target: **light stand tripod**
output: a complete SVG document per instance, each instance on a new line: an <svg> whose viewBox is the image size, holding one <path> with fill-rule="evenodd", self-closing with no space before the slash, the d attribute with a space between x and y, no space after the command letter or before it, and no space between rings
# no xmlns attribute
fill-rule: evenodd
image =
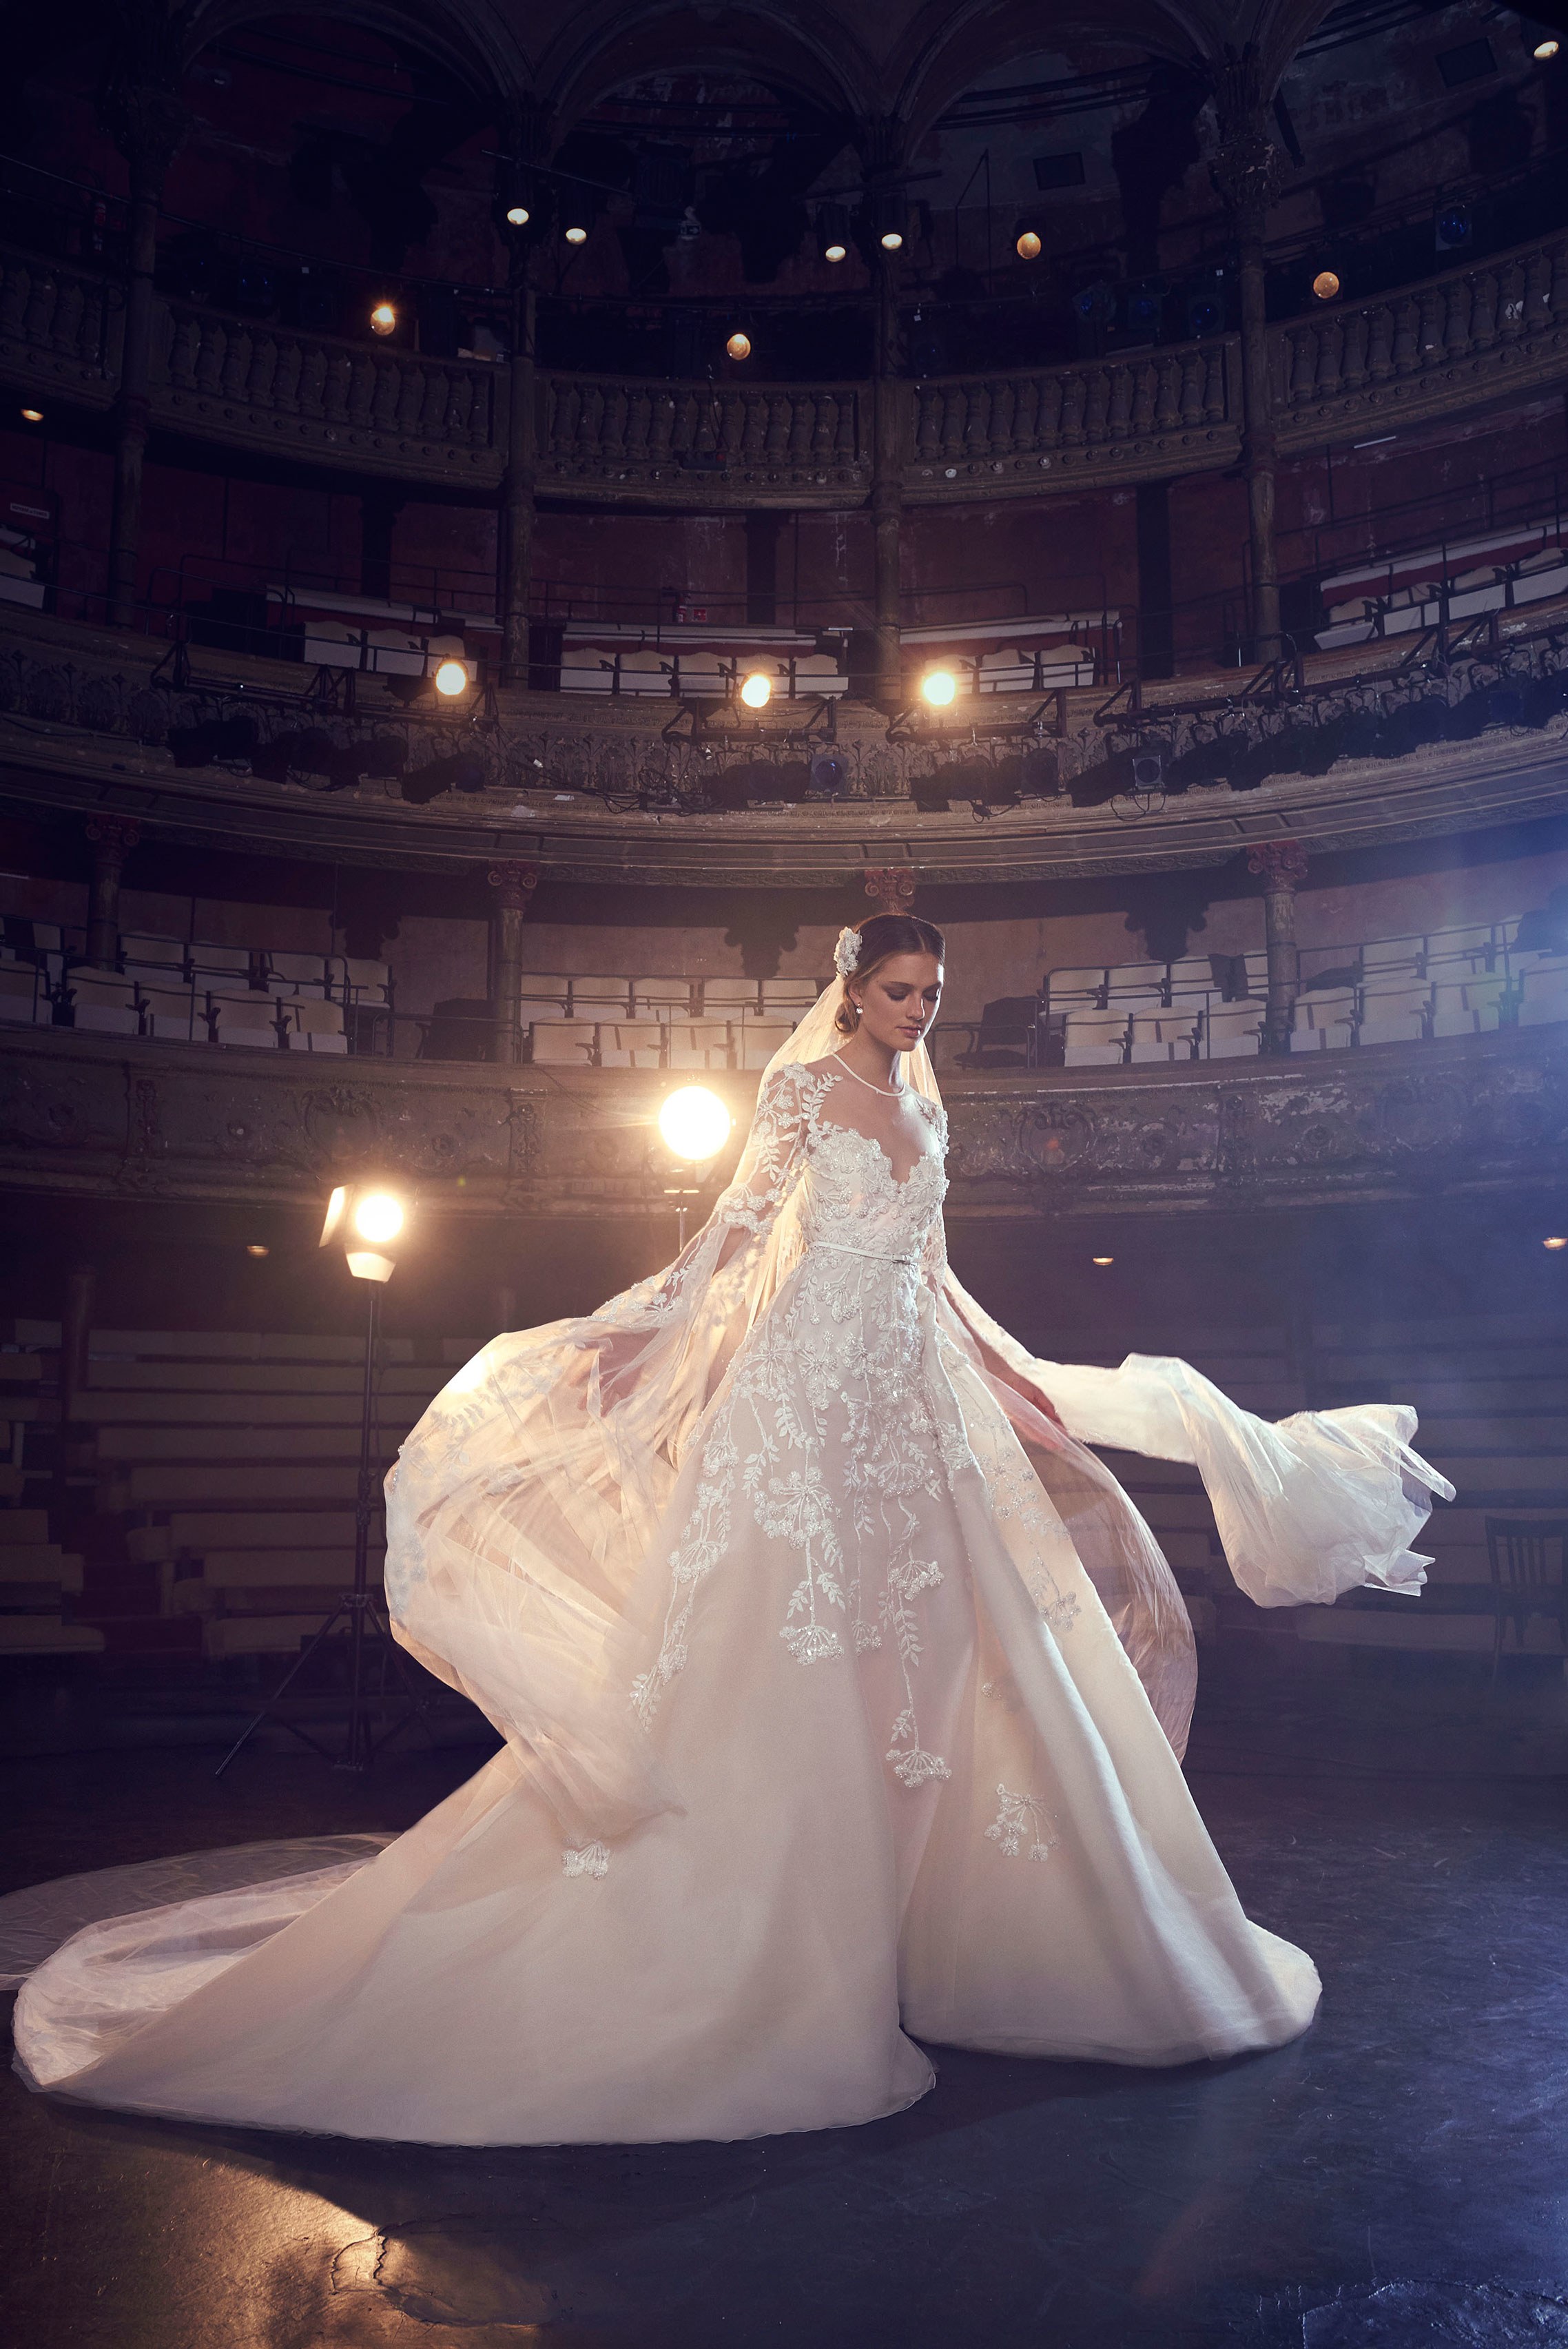
<svg viewBox="0 0 1568 2349"><path fill-rule="evenodd" d="M428 1736L428 1700L413 1677L410 1666L368 1588L368 1555L371 1523L380 1500L372 1435L382 1288L393 1268L387 1257L358 1256L358 1265L384 1265L382 1272L354 1274L368 1292L356 1503L353 1588L342 1595L334 1609L219 1764L213 1775L221 1776L264 1720L276 1713L281 1725L337 1767L355 1772L367 1771L376 1754L416 1716ZM348 1624L349 1684L346 1728L342 1751L335 1755L297 1721L278 1711L294 1682L346 1617ZM372 1639L393 1665L407 1700L406 1709L377 1737L371 1734L370 1715L386 1711L386 1698L367 1695L365 1688L366 1643ZM329 1210L328 1233L335 1228Z"/></svg>

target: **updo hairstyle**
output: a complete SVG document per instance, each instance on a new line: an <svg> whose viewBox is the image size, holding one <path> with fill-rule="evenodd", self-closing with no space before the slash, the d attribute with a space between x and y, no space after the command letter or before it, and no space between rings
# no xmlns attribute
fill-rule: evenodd
<svg viewBox="0 0 1568 2349"><path fill-rule="evenodd" d="M834 1016L835 1031L845 1037L854 1034L859 1016L849 993L850 984L865 982L888 958L909 954L927 954L944 964L945 944L943 933L934 925L912 915L872 915L857 926L860 947L855 969L842 983L841 999Z"/></svg>

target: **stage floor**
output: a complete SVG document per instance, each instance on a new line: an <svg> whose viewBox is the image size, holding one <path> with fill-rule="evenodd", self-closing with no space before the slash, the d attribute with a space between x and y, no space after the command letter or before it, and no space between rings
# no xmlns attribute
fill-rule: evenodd
<svg viewBox="0 0 1568 2349"><path fill-rule="evenodd" d="M1322 2015L1303 2042L1267 2056L1161 2074L934 2052L939 2085L911 2112L860 2130L718 2146L496 2152L418 2149L148 2123L53 2106L5 2080L7 2189L0 2203L0 2336L26 2349L511 2349L528 2340L577 2349L708 2349L708 2344L1089 2349L1402 2349L1568 2343L1568 1816L1560 1777L1280 1772L1268 1775L1193 1773L1197 1796L1253 1916L1310 1950L1326 1982ZM476 1764L473 1751L387 1761L361 1785L307 1757L250 1753L214 1787L211 1755L193 1750L66 1755L0 1764L0 1889L77 1868L268 1837L406 1825Z"/></svg>

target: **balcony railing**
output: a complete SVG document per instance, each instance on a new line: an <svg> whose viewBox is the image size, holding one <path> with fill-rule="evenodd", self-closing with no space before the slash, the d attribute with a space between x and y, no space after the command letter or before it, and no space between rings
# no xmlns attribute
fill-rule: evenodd
<svg viewBox="0 0 1568 2349"><path fill-rule="evenodd" d="M442 483L497 484L506 459L505 367L487 361L433 357L233 316L158 295L151 398L160 423L206 439L355 470ZM1065 481L1085 484L1225 467L1239 452L1238 340L1224 336L1051 367L928 378L901 386L903 492L915 502L1038 493ZM540 482L607 502L841 506L865 498L871 477L869 387L851 383L723 385L558 373L540 376ZM1387 295L1332 307L1270 330L1278 437L1283 447L1311 447L1373 419L1415 419L1467 408L1560 374L1568 354L1568 235L1558 235ZM73 263L0 250L0 376L25 389L57 389L77 402L102 409L115 393L123 305L119 282Z"/></svg>

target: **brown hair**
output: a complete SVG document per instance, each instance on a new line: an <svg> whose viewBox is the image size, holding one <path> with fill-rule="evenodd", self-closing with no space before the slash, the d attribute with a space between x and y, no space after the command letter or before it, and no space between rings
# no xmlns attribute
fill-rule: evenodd
<svg viewBox="0 0 1568 2349"><path fill-rule="evenodd" d="M864 982L885 960L905 954L928 954L943 964L945 957L945 942L942 932L931 924L913 915L881 915L870 916L857 926L861 943L858 964L851 978L857 983ZM857 1017L845 981L834 1024L839 1034L853 1034Z"/></svg>

